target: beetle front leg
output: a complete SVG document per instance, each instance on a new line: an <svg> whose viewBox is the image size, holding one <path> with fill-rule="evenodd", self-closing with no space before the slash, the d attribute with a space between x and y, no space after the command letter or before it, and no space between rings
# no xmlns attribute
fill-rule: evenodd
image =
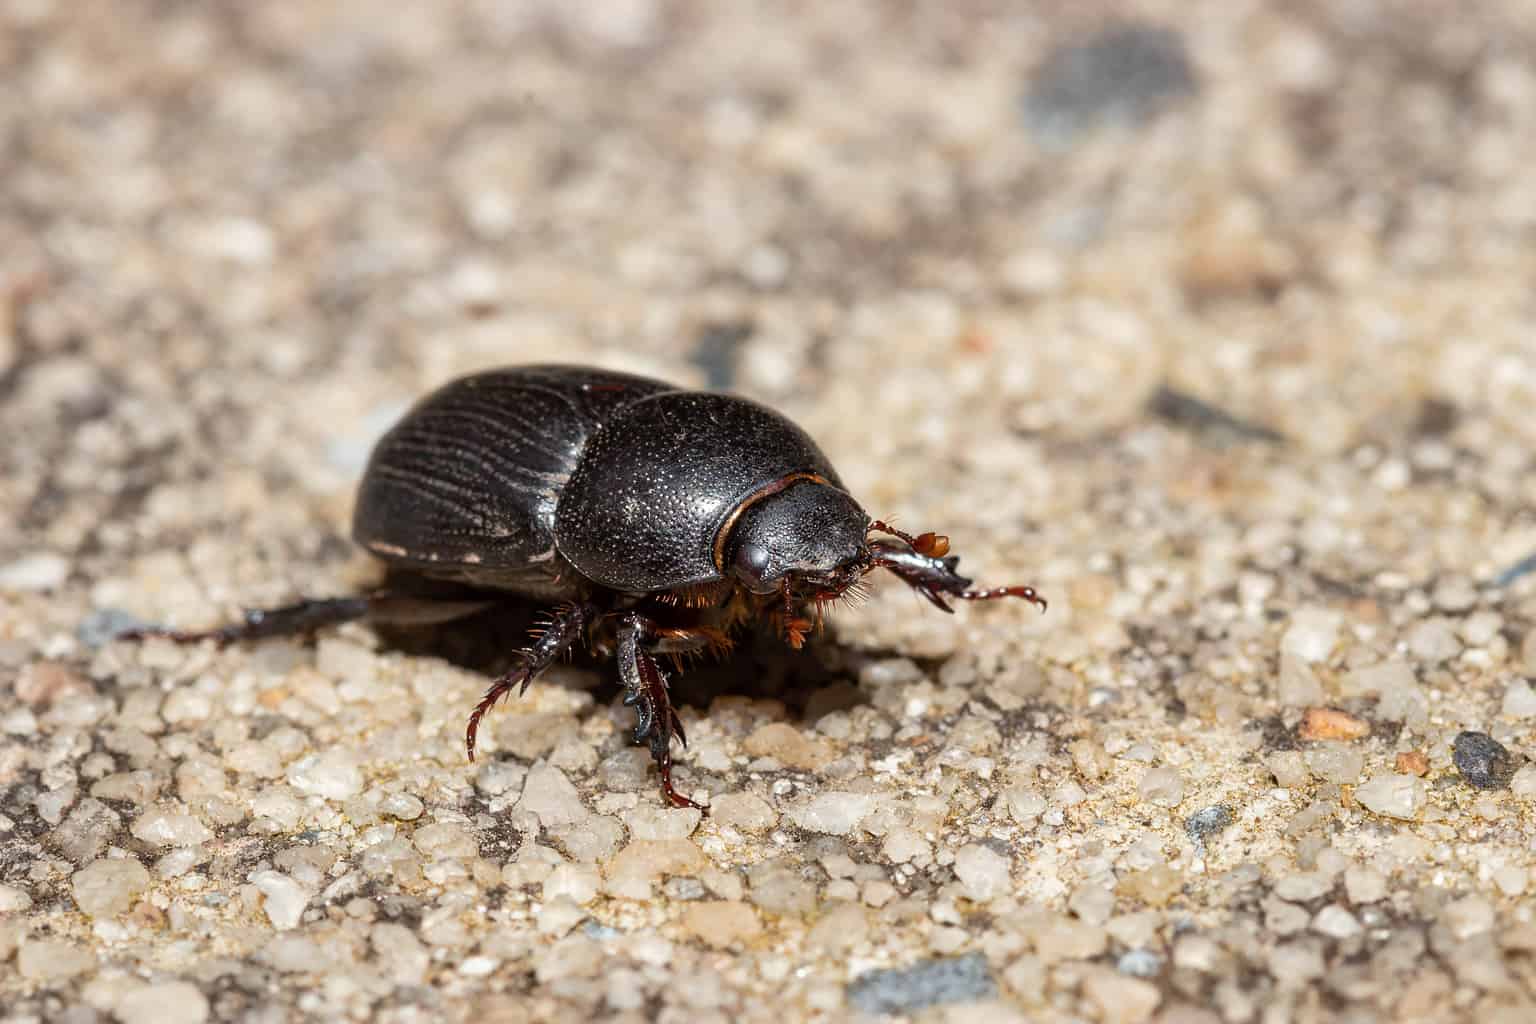
<svg viewBox="0 0 1536 1024"><path fill-rule="evenodd" d="M686 737L681 721L671 703L666 678L649 650L658 641L658 629L651 620L634 611L621 615L617 631L617 656L621 678L627 692L622 703L636 709L638 719L635 734L636 742L647 742L660 774L663 795L674 807L692 807L707 813L707 808L678 792L671 780L672 760L670 745L674 734L686 746Z"/></svg>
<svg viewBox="0 0 1536 1024"><path fill-rule="evenodd" d="M474 761L478 727L482 718L501 697L515 689L524 694L535 676L542 672L582 636L585 628L597 615L598 608L590 603L577 602L563 606L552 613L548 626L534 638L533 642L525 651L519 652L523 660L521 664L495 680L470 715L466 729L466 748L469 761Z"/></svg>
<svg viewBox="0 0 1536 1024"><path fill-rule="evenodd" d="M891 571L936 607L946 612L954 611L945 598L955 598L971 601L986 601L1012 597L1027 600L1045 612L1048 603L1032 586L1018 585L976 589L972 587L972 580L957 573L958 556L938 556L912 549L904 550L879 541L869 543L870 565ZM931 533L910 539L930 550L948 551L948 539ZM909 549L919 546L909 541ZM886 532L895 532L880 524Z"/></svg>

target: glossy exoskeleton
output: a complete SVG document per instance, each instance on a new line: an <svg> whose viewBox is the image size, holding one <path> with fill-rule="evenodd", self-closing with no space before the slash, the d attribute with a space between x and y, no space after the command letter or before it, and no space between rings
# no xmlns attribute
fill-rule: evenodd
<svg viewBox="0 0 1536 1024"><path fill-rule="evenodd" d="M941 610L951 611L948 601L1017 597L1046 606L1028 585L978 589L959 574L946 537L932 533L909 535L871 518L845 490L828 459L798 426L758 403L734 395L682 390L657 380L578 366L539 365L489 371L451 381L419 402L378 442L359 487L353 524L354 539L393 570L551 603L547 626L532 637L514 669L495 680L469 716L465 747L473 760L479 721L504 693L526 690L533 678L579 641L616 658L627 704L637 710L636 742L648 742L666 798L674 805L699 806L672 787L671 739L687 742L656 656L729 649L735 628L766 617L794 648L819 624L826 605L855 591L872 570L888 569ZM209 631L141 630L135 634L229 642L301 632L348 620L443 621L483 610L489 600L430 602L386 588L370 593L247 613L244 622Z"/></svg>

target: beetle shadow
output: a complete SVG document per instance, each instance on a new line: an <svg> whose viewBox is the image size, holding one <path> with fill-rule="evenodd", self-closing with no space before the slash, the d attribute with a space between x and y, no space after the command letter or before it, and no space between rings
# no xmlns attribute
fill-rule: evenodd
<svg viewBox="0 0 1536 1024"><path fill-rule="evenodd" d="M673 703L706 711L714 699L727 696L780 701L795 719L810 725L828 713L868 703L869 697L853 683L862 654L833 642L830 636L819 636L797 651L766 627L740 630L731 651L723 657L703 656L685 658L680 666L668 657L658 659L669 677ZM435 657L487 677L487 683L516 665L515 653L528 645L530 633L547 620L548 604L495 592L493 605L466 617L429 626L372 625L385 649L413 655ZM578 645L573 647L568 663L597 673L600 680L593 697L604 704L613 701L622 690L614 661ZM470 596L473 592L461 590L454 596Z"/></svg>

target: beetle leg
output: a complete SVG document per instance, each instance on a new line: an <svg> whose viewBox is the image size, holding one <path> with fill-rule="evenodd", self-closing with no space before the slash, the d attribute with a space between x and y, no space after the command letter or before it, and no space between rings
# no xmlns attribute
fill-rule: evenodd
<svg viewBox="0 0 1536 1024"><path fill-rule="evenodd" d="M596 606L589 603L573 603L562 607L553 613L548 625L535 638L526 650L519 653L523 660L521 664L496 679L471 713L466 728L466 749L469 761L474 761L478 727L482 718L501 697L515 689L524 694L534 678L551 664L582 636L587 625L597 614Z"/></svg>
<svg viewBox="0 0 1536 1024"><path fill-rule="evenodd" d="M717 657L724 657L733 647L732 639L727 630L715 626L702 625L689 627L671 628L656 627L656 641L649 646L651 653L669 656L676 671L683 671L685 657L692 657L707 653Z"/></svg>
<svg viewBox="0 0 1536 1024"><path fill-rule="evenodd" d="M212 639L221 647L234 643L276 637L311 633L325 627L366 618L378 622L402 625L430 625L465 617L490 606L491 601L454 601L398 596L385 591L376 591L369 594L347 597L305 600L273 609L248 609L240 622L203 630L182 630L158 626L137 627L117 633L114 639L133 640L160 637L179 643L193 643Z"/></svg>
<svg viewBox="0 0 1536 1024"><path fill-rule="evenodd" d="M782 586L780 595L782 603L781 617L786 643L793 649L798 650L802 648L807 634L817 627L816 620L803 618L797 614L797 601L787 577Z"/></svg>
<svg viewBox="0 0 1536 1024"><path fill-rule="evenodd" d="M947 613L953 610L945 597L974 601L981 601L1015 597L1029 601L1044 611L1048 603L1030 586L1007 586L979 589L972 589L972 580L957 573L958 556L937 557L913 550L903 550L882 542L874 542L869 545L871 566L890 570L931 603ZM948 550L946 542L941 548Z"/></svg>
<svg viewBox="0 0 1536 1024"><path fill-rule="evenodd" d="M686 745L686 738L681 721L670 701L666 677L648 649L658 640L658 632L651 620L636 612L622 614L617 631L617 655L621 678L627 691L623 704L637 708L636 742L647 742L660 774L663 795L674 807L693 807L705 812L707 808L678 792L672 784L671 740L674 735Z"/></svg>

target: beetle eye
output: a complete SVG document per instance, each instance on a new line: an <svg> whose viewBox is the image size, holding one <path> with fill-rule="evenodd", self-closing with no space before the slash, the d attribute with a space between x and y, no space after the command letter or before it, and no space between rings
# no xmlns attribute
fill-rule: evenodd
<svg viewBox="0 0 1536 1024"><path fill-rule="evenodd" d="M764 546L750 542L744 542L737 548L733 561L734 574L745 583L761 585L765 582L764 578L770 564L770 553Z"/></svg>

